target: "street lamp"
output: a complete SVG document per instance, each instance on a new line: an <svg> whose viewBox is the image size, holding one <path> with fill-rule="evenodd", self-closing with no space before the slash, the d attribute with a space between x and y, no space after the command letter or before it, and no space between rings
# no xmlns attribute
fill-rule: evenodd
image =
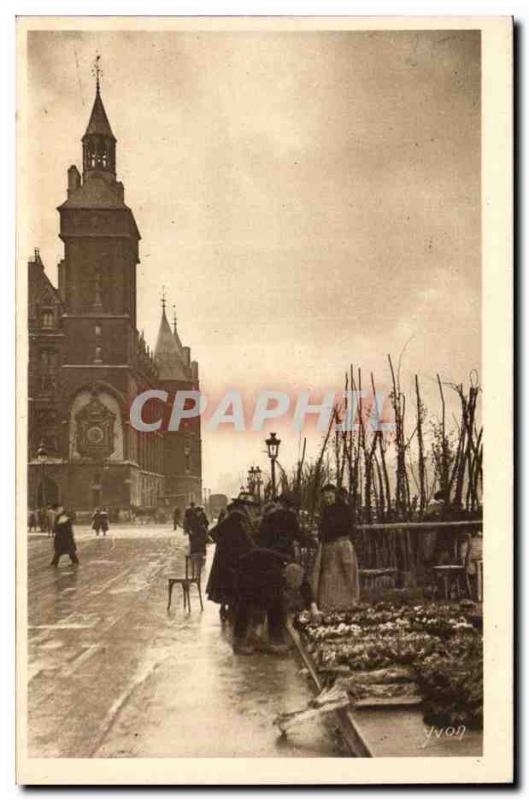
<svg viewBox="0 0 529 800"><path fill-rule="evenodd" d="M36 457L41 466L41 478L42 494L41 499L43 508L45 509L47 504L46 501L46 476L45 472L46 466L47 452L44 441L42 439L36 453ZM39 499L37 490L37 503Z"/></svg>
<svg viewBox="0 0 529 800"><path fill-rule="evenodd" d="M269 438L265 442L268 452L268 456L271 462L271 469L272 491L273 496L275 499L276 493L275 465L281 441L276 437L276 433L271 433Z"/></svg>

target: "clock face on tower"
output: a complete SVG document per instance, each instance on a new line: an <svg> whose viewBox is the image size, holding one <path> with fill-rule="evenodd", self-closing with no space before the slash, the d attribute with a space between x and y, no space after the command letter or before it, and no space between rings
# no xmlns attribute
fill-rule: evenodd
<svg viewBox="0 0 529 800"><path fill-rule="evenodd" d="M95 395L76 415L76 437L77 451L81 456L100 459L109 457L114 452L114 435L115 415Z"/></svg>
<svg viewBox="0 0 529 800"><path fill-rule="evenodd" d="M95 425L95 426L88 428L86 432L86 438L90 445L101 445L104 440L104 432L102 427Z"/></svg>

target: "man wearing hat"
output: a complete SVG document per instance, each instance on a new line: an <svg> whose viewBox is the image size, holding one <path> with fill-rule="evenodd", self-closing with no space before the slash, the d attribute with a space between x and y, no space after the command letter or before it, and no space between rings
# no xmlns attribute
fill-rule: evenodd
<svg viewBox="0 0 529 800"><path fill-rule="evenodd" d="M236 597L237 579L240 558L256 546L252 534L252 526L247 503L243 500L236 498L228 505L226 515L210 532L216 546L212 564L206 589L208 599L220 605L220 615L223 620L227 617L229 607L234 607Z"/></svg>
<svg viewBox="0 0 529 800"><path fill-rule="evenodd" d="M189 536L190 550L190 555L206 555L206 546L208 534L208 520L204 511L201 507L197 507L193 501L186 510L184 520L184 532Z"/></svg>
<svg viewBox="0 0 529 800"><path fill-rule="evenodd" d="M62 555L69 555L71 562L77 565L80 563L76 553L76 544L74 538L71 517L67 514L62 506L55 504L52 507L55 512L54 535L54 555L50 566L58 567L59 560Z"/></svg>

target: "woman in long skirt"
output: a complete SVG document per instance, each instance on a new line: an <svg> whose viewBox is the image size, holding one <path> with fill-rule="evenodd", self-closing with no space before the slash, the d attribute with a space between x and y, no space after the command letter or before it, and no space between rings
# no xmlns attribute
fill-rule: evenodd
<svg viewBox="0 0 529 800"><path fill-rule="evenodd" d="M323 503L319 528L320 546L313 573L313 590L318 608L322 611L351 609L358 603L360 595L358 565L356 554L351 539L353 532L353 522L350 508L344 500L337 497L336 488L330 483L323 488Z"/></svg>

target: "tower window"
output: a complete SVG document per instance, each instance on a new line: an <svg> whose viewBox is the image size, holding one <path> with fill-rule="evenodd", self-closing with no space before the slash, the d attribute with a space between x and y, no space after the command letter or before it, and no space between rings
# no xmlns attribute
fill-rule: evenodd
<svg viewBox="0 0 529 800"><path fill-rule="evenodd" d="M46 392L53 391L57 386L57 352L53 350L41 350L39 358L39 382L41 391Z"/></svg>
<svg viewBox="0 0 529 800"><path fill-rule="evenodd" d="M42 312L41 317L41 324L43 328L50 328L54 327L54 316L52 310L47 309Z"/></svg>

